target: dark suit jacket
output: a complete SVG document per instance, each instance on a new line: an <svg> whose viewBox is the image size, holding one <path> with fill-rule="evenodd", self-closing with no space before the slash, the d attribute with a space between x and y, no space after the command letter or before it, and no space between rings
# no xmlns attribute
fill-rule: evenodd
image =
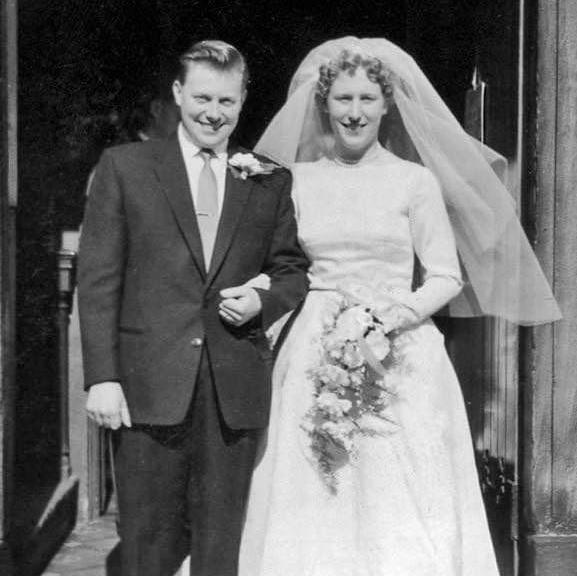
<svg viewBox="0 0 577 576"><path fill-rule="evenodd" d="M307 261L298 244L290 191L292 182L290 173L283 169L241 180L228 169L223 207L210 270L205 272L200 236L180 146L175 135L168 140L130 144L105 151L95 173L86 209L79 254L79 303L86 385L117 379L123 386L133 422L168 425L182 421L190 404L203 346L209 354L221 409L228 426L238 429L263 427L267 424L270 401L270 356L263 330L286 312L296 307L305 295ZM271 277L271 290L261 291L262 315L240 328L229 327L217 316L220 289L240 285L263 271Z"/></svg>

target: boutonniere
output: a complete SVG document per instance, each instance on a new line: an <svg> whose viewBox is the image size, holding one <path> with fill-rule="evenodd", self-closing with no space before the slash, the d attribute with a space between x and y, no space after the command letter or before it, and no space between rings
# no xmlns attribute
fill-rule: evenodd
<svg viewBox="0 0 577 576"><path fill-rule="evenodd" d="M229 166L234 176L244 180L249 177L272 173L276 169L280 167L277 164L271 163L265 163L260 161L252 153L235 153L228 161Z"/></svg>

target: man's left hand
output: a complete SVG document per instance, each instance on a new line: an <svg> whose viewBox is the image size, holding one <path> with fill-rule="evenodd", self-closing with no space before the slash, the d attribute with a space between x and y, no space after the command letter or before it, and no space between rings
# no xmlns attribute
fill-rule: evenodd
<svg viewBox="0 0 577 576"><path fill-rule="evenodd" d="M223 321L235 326L241 326L251 320L261 312L262 306L261 300L257 291L253 288L246 286L238 286L225 289L220 292L220 295L223 299L219 306L219 314Z"/></svg>

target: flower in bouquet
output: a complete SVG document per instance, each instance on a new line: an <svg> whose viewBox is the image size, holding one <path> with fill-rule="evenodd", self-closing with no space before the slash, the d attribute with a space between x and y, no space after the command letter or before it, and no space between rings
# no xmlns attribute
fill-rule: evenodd
<svg viewBox="0 0 577 576"><path fill-rule="evenodd" d="M327 365L320 366L316 374L319 381L323 385L324 389L329 390L336 389L338 390L349 386L349 376L346 370L337 365L331 364L325 364Z"/></svg>
<svg viewBox="0 0 577 576"><path fill-rule="evenodd" d="M382 362L389 354L391 350L391 345L390 338L381 330L375 330L371 330L364 338L364 339L377 360Z"/></svg>
<svg viewBox="0 0 577 576"><path fill-rule="evenodd" d="M337 317L335 331L335 335L342 340L354 341L361 337L372 325L374 320L367 308L357 305L346 309Z"/></svg>
<svg viewBox="0 0 577 576"><path fill-rule="evenodd" d="M323 340L324 353L331 357L333 360L338 361L342 359L344 352L344 346L345 342L340 336L333 332L328 333Z"/></svg>
<svg viewBox="0 0 577 576"><path fill-rule="evenodd" d="M361 368L365 361L365 360L359 348L360 347L353 342L346 341L343 347L341 358L344 365L351 369Z"/></svg>
<svg viewBox="0 0 577 576"><path fill-rule="evenodd" d="M348 413L352 407L351 401L346 399L341 398L338 394L329 392L322 392L317 399L317 403L318 409L331 418L337 419Z"/></svg>

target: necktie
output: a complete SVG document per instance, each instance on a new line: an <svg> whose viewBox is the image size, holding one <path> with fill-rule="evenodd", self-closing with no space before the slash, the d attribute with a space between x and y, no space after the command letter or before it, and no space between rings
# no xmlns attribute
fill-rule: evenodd
<svg viewBox="0 0 577 576"><path fill-rule="evenodd" d="M218 207L217 184L216 177L209 162L214 156L213 150L203 149L199 154L204 161L204 165L199 176L196 212L203 248L203 252L206 270L208 270L210 265L218 224Z"/></svg>

